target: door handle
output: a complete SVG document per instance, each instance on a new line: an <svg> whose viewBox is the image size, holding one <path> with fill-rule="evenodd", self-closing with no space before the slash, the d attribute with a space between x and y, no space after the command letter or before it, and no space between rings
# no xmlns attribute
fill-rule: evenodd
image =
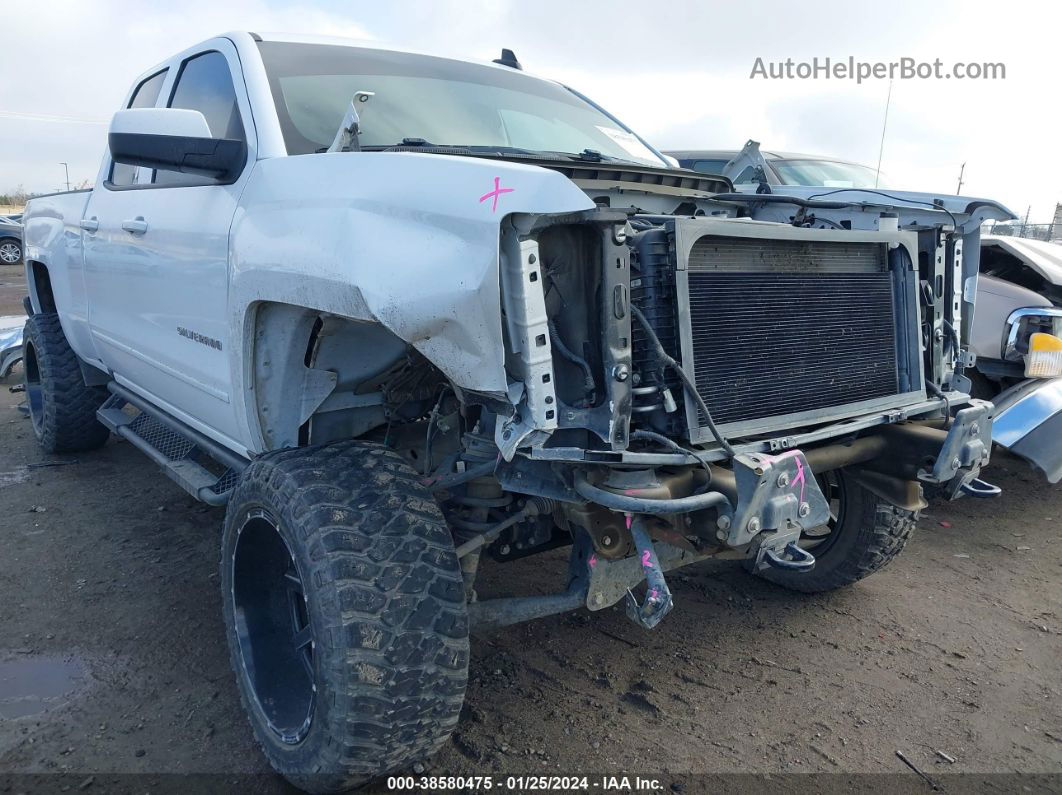
<svg viewBox="0 0 1062 795"><path fill-rule="evenodd" d="M99 222L97 216L93 216L90 218L81 220L79 224L81 229L91 234L96 232L99 227Z"/></svg>
<svg viewBox="0 0 1062 795"><path fill-rule="evenodd" d="M137 216L136 218L124 220L121 225L122 229L133 234L143 234L148 230L148 225L143 216Z"/></svg>

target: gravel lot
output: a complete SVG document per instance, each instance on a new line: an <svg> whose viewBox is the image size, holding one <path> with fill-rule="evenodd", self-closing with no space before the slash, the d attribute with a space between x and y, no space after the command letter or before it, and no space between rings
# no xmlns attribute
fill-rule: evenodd
<svg viewBox="0 0 1062 795"><path fill-rule="evenodd" d="M1020 774L981 780L994 791L1059 791L1062 773L1062 488L1049 488L1020 461L999 455L987 478L1004 487L1003 499L931 505L905 553L885 571L843 592L803 597L750 577L734 563L708 562L671 575L676 609L652 634L638 629L617 609L552 618L498 632L475 642L466 710L454 739L428 767L429 774L546 773L652 773L674 791L702 792L705 773L842 773L813 782L930 791L896 756L897 750L946 787L955 773ZM288 792L256 751L233 684L220 618L217 565L221 511L196 504L126 443L114 440L102 451L69 458L42 455L9 387L22 377L16 373L0 387L0 510L4 531L0 576L0 770L0 793L71 787L71 791L188 791L191 782L167 774L209 774L196 784L217 791ZM543 571L563 576L564 554L557 551L544 559L484 568L483 594L506 586L532 590ZM0 273L0 315L18 312L13 280ZM761 785L729 779L728 791L763 790ZM66 773L66 778L13 776L28 773ZM855 774L887 774L893 777L851 778Z"/></svg>

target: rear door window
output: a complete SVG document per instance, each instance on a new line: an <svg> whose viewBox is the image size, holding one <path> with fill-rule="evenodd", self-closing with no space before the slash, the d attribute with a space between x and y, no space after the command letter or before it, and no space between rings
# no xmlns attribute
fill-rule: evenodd
<svg viewBox="0 0 1062 795"><path fill-rule="evenodd" d="M147 78L136 87L127 108L155 108L168 71L163 70ZM119 186L130 185L134 183L137 166L118 163L114 163L111 170L110 179L111 184Z"/></svg>

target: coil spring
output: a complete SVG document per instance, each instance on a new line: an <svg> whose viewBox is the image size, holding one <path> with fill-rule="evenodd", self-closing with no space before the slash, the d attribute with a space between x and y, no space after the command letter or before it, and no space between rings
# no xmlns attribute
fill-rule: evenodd
<svg viewBox="0 0 1062 795"><path fill-rule="evenodd" d="M489 529L505 518L509 511L503 511L513 503L513 495L502 491L499 483L493 478L478 478L469 483L464 494L451 496L447 505L452 506L447 518L454 527L468 532L477 534ZM500 518L491 515L501 514Z"/></svg>
<svg viewBox="0 0 1062 795"><path fill-rule="evenodd" d="M645 399L652 395L658 395L661 391L660 385L651 384L632 388L632 395L635 402L631 409L632 413L647 413L664 408L663 400L653 403L638 403L639 398Z"/></svg>

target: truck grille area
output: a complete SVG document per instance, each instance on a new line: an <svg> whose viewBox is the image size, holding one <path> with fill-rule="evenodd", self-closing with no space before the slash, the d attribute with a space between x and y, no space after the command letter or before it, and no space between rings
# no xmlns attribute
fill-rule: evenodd
<svg viewBox="0 0 1062 795"><path fill-rule="evenodd" d="M743 247L754 262L746 258L744 268L734 246L729 246L720 268L712 267L711 257L691 258L688 279L689 307L695 383L718 425L825 409L894 395L898 393L896 325L891 274L866 251L844 262L829 256L827 267L815 267L812 259L793 273L794 256L782 256L775 260L783 273L764 266L762 241L748 240ZM772 250L788 241L770 241Z"/></svg>
<svg viewBox="0 0 1062 795"><path fill-rule="evenodd" d="M908 243L877 232L810 229L777 224L705 218L677 218L670 223L638 232L631 238L631 296L667 353L680 363L725 435L737 439L768 435L909 405L926 398L920 345L918 275ZM715 442L704 416L673 373L661 367L640 327L632 327L635 379L632 422L668 436L683 435L696 445ZM682 405L680 411L666 411L668 399Z"/></svg>

